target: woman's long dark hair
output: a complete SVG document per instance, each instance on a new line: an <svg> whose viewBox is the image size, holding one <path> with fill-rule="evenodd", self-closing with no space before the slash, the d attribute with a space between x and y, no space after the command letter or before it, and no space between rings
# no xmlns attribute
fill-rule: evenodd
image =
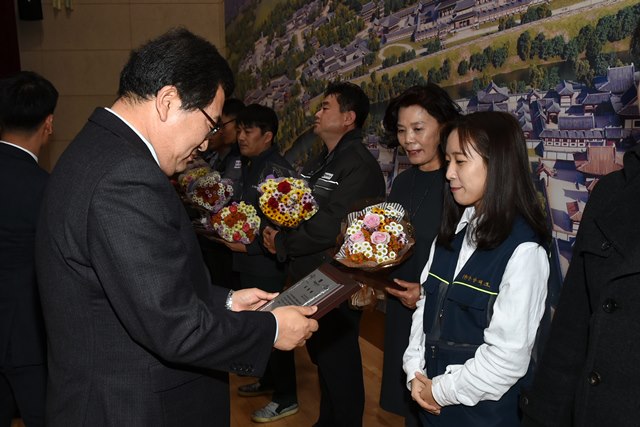
<svg viewBox="0 0 640 427"><path fill-rule="evenodd" d="M520 216L525 220L538 236L541 244L546 245L550 240L550 233L541 204L533 185L528 158L525 138L517 120L511 114L499 112L476 112L459 118L445 125L441 132L441 144L445 150L448 136L455 130L458 134L462 151L467 155L472 147L483 159L487 168L487 175L483 198L476 208L477 225L474 238L478 249L491 249L500 245L510 235L516 216ZM466 207L455 202L447 182L444 198L443 216L437 242L448 247L454 238L456 227Z"/></svg>

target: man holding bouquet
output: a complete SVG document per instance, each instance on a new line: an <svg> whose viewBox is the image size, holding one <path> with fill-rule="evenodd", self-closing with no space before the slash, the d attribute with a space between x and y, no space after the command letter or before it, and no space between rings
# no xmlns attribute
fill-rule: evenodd
<svg viewBox="0 0 640 427"><path fill-rule="evenodd" d="M356 85L346 82L331 83L326 89L320 109L315 116L314 132L323 140L324 148L320 154L306 164L301 175L307 179L313 195L319 206L317 213L294 229L277 230L268 227L263 231L264 245L282 261L289 260L289 274L292 282L296 282L333 257L329 250L334 248L340 231L341 223L348 213L384 199L385 193L385 182L378 163L362 142L362 127L369 113L369 101L365 93ZM320 319L321 329L306 344L313 363L317 364L321 390L320 413L315 427L361 426L364 407L364 392L361 357L358 340L361 312L349 309L346 302Z"/></svg>
<svg viewBox="0 0 640 427"><path fill-rule="evenodd" d="M291 166L280 154L275 141L278 130L278 119L275 111L268 107L252 103L240 111L236 118L238 148L242 157L242 170L239 193L234 194L234 199L242 201L255 207L256 211L260 213L258 185L268 177L276 178L292 176L293 170ZM295 414L298 410L294 356L292 352L275 350L272 354L264 374L258 382L240 386L238 390L239 395L249 397L273 392L272 401L252 415L252 419L257 422L271 422ZM239 274L241 289L257 287L268 292L281 292L284 286L286 276L285 265L263 247L259 233L250 244L235 242L226 244L233 252L233 270ZM262 225L266 222L264 215L260 215Z"/></svg>
<svg viewBox="0 0 640 427"><path fill-rule="evenodd" d="M230 179L232 182L234 194L240 193L241 169L241 157L237 143L236 117L245 106L243 102L235 97L226 99L222 108L220 130L209 139L207 149L202 156L214 171L219 172L222 178ZM238 279L232 270L232 253L226 246L211 241L206 237L199 235L198 239L202 250L204 260L209 270L213 285L224 286L234 289L239 289Z"/></svg>

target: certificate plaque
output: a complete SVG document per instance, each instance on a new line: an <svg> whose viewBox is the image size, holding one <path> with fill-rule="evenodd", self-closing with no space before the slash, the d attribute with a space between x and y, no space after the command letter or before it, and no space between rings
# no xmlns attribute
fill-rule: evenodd
<svg viewBox="0 0 640 427"><path fill-rule="evenodd" d="M257 310L262 311L270 311L278 307L285 306L318 306L318 310L310 318L318 319L337 306L346 300L360 288L360 284L347 275L329 264L324 264L284 291L274 299Z"/></svg>

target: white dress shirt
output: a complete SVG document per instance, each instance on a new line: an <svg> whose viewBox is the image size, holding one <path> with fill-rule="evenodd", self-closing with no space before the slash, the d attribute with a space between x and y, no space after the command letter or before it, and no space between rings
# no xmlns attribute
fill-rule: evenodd
<svg viewBox="0 0 640 427"><path fill-rule="evenodd" d="M532 350L540 322L544 313L549 271L549 263L546 251L538 243L526 242L517 246L507 264L499 288L499 292L493 307L493 316L483 334L484 342L476 351L474 356L462 365L448 365L444 374L432 378L432 391L434 399L442 406L461 404L472 406L483 400L499 400L528 370ZM403 368L407 375L407 387L411 388L410 381L415 378L415 372L425 373L425 336L423 326L424 305L425 301L422 296L413 315L409 344L403 356ZM468 225L454 274L457 275L476 249L475 245L470 237L475 223L475 209L468 206L457 226L456 233ZM432 245L429 259L421 275L421 283L425 282L434 255L435 240Z"/></svg>
<svg viewBox="0 0 640 427"><path fill-rule="evenodd" d="M111 109L106 107L105 109L117 117L135 132L141 139L148 148L157 164L160 165L159 160L157 154L155 150L149 141L131 124L121 116Z"/></svg>

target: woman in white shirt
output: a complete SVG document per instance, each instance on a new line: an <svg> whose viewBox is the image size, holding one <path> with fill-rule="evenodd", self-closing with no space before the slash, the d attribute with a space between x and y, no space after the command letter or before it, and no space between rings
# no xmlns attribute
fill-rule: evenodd
<svg viewBox="0 0 640 427"><path fill-rule="evenodd" d="M447 165L443 217L441 227L421 277L425 297L420 300L413 316L410 341L402 360L413 399L424 409L420 415L423 426L515 426L519 424L518 399L523 378L529 372L531 353L540 321L544 312L549 270L548 258L544 246L549 242L549 230L530 176L525 140L517 120L509 113L482 112L463 116L441 131Z"/></svg>

